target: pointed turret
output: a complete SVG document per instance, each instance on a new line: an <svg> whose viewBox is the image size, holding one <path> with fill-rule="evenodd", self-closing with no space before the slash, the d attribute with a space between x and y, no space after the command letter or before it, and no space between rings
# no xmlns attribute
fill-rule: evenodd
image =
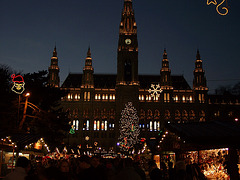
<svg viewBox="0 0 240 180"><path fill-rule="evenodd" d="M49 69L48 67L49 75L49 80L48 78L49 83L48 81L49 86L55 87L59 87L60 85L59 71L58 60L57 54L56 45L55 45L53 53L53 56L51 58L51 63Z"/></svg>
<svg viewBox="0 0 240 180"><path fill-rule="evenodd" d="M164 50L162 62L162 67L160 71L160 84L161 88L163 91L161 97L160 96L161 101L165 102L169 102L168 103L172 101L172 98L169 97L172 97L173 91L171 76L171 71L169 67L169 63L166 50L165 48Z"/></svg>
<svg viewBox="0 0 240 180"><path fill-rule="evenodd" d="M195 65L194 74L193 85L193 89L195 92L195 101L202 103L208 102L206 100L206 99L208 88L207 89L207 84L206 80L205 73L202 66L202 62L199 51L198 49L197 51Z"/></svg>
<svg viewBox="0 0 240 180"><path fill-rule="evenodd" d="M85 60L85 66L83 70L82 83L82 88L94 88L94 81L93 76L94 70L92 66L92 62L91 53L90 47L89 47L87 52L87 56Z"/></svg>
<svg viewBox="0 0 240 180"><path fill-rule="evenodd" d="M160 71L161 79L161 86L171 86L172 82L171 84L171 71L169 67L169 61L168 61L166 49L164 49L162 64L162 67Z"/></svg>
<svg viewBox="0 0 240 180"><path fill-rule="evenodd" d="M202 88L206 88L206 82L205 73L202 67L202 59L201 61L199 50L197 50L195 65L194 75L193 86L194 89Z"/></svg>
<svg viewBox="0 0 240 180"><path fill-rule="evenodd" d="M56 45L55 45L53 53L53 57L57 57L57 54Z"/></svg>

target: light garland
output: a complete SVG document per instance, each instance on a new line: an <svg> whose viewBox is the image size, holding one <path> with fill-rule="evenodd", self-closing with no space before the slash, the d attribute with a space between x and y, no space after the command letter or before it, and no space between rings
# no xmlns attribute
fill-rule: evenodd
<svg viewBox="0 0 240 180"><path fill-rule="evenodd" d="M25 145L25 149L30 149L35 148L36 150L35 146L38 144L45 148L47 151L48 152L50 152L48 145L46 144L43 138L41 138L35 143L30 143L29 145Z"/></svg>
<svg viewBox="0 0 240 180"><path fill-rule="evenodd" d="M222 2L218 4L216 0L207 0L207 5L213 4L216 5L216 9L217 13L221 15L225 15L228 14L228 8L227 7L223 7L220 9L225 10L225 13L221 13L219 10L219 7L226 1L227 4L227 0L222 0Z"/></svg>
<svg viewBox="0 0 240 180"><path fill-rule="evenodd" d="M128 102L125 106L125 107L121 114L122 116L119 123L120 125L120 133L119 142L119 146L122 151L129 151L129 149L133 147L133 145L137 143L138 141L138 137L140 133L139 127L138 122L139 124L139 118L138 118L136 109L133 107L132 102Z"/></svg>

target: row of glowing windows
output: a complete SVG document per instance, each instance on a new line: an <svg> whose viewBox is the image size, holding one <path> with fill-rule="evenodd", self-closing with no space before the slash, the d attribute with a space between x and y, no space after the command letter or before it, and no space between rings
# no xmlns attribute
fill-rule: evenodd
<svg viewBox="0 0 240 180"><path fill-rule="evenodd" d="M111 100L115 100L115 94L109 94L111 95L105 94L95 94L95 100ZM156 96L146 95L147 96L141 95L139 95L139 99L140 101L147 100L147 101L152 100L159 100L160 98ZM173 99L175 101L180 101L180 98L183 102L188 101L192 102L193 100L192 96L182 96L182 100L179 96L176 95ZM164 101L170 101L170 94L168 93L164 93ZM86 99L90 100L90 92L86 92L85 91L84 96L85 101ZM200 101L204 101L204 94L199 94L199 99ZM75 94L74 97L74 99L79 100L80 100L80 94ZM68 94L67 98L70 100L71 99L73 99L73 95L74 94Z"/></svg>
<svg viewBox="0 0 240 180"><path fill-rule="evenodd" d="M105 100L109 100L107 99L111 100L115 100L115 94L109 94L111 95L105 94L95 94L95 100L102 100L100 99Z"/></svg>
<svg viewBox="0 0 240 180"><path fill-rule="evenodd" d="M102 100L100 99L105 100L109 100L107 99L111 100L115 100L115 94L109 94L111 95L105 94L95 94L95 100ZM68 100L73 100L71 99L80 100L80 94L68 94L67 97ZM84 92L84 100L90 100L90 92Z"/></svg>
<svg viewBox="0 0 240 180"><path fill-rule="evenodd" d="M96 120L94 121L94 125L93 129L95 130L99 130L97 131L102 130L107 131L109 125L109 128L114 128L114 123L109 123L108 125L108 122L103 120L103 121ZM79 130L79 120L73 120L72 124L74 129L75 130ZM90 121L88 120L86 120L83 125L83 130L89 130L90 128Z"/></svg>
<svg viewBox="0 0 240 180"><path fill-rule="evenodd" d="M146 128L150 130L151 131L160 131L160 122L158 121L150 121L149 124L146 125L147 127ZM144 124L141 124L140 122L139 127L140 128L145 128L145 126Z"/></svg>
<svg viewBox="0 0 240 180"><path fill-rule="evenodd" d="M102 121L96 120L95 119L94 124L93 128L95 132L96 130L98 131L100 130L107 131L109 126L109 128L114 128L114 123L109 123L105 120L104 122L104 120ZM151 131L159 131L160 129L160 122L158 121L150 121L148 125L147 123L147 128ZM73 120L73 123L72 123L74 130L79 130L79 120ZM84 125L83 130L87 130L91 129L88 127L90 127L89 120L86 120L86 122L84 122ZM145 128L145 125L141 123L139 125L140 128Z"/></svg>
<svg viewBox="0 0 240 180"><path fill-rule="evenodd" d="M153 97L150 95L145 95L147 96L141 95L139 95L139 99L140 101L147 100L145 101L155 100L153 101L157 100L156 101L160 99L160 97L154 96ZM182 101L188 101L192 102L193 98L192 100L192 96L188 97L189 96L182 96ZM163 94L164 98L164 101L170 101L170 95L169 93L165 93ZM178 101L180 101L180 97L176 95L177 96L173 97L173 100Z"/></svg>

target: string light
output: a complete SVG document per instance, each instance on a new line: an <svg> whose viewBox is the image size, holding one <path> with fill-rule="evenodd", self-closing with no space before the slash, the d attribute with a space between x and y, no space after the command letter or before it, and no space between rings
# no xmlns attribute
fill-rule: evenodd
<svg viewBox="0 0 240 180"><path fill-rule="evenodd" d="M138 137L140 133L139 127L138 122L139 124L139 118L138 118L136 109L133 107L132 102L128 102L125 106L125 107L122 111L121 116L122 114L120 121L120 133L119 142L119 146L122 151L127 151L131 148L134 147L132 146L138 142Z"/></svg>

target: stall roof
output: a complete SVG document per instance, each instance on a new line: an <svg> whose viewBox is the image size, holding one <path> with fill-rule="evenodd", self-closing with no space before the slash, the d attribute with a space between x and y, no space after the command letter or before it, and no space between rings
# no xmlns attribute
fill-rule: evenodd
<svg viewBox="0 0 240 180"><path fill-rule="evenodd" d="M19 146L24 146L29 144L31 143L35 143L39 138L40 140L40 136L39 135L31 134L21 133L18 133L10 135L13 142L16 142L18 146L21 145Z"/></svg>
<svg viewBox="0 0 240 180"><path fill-rule="evenodd" d="M240 146L240 124L237 122L226 122L212 121L210 122L197 122L177 124L172 124L174 123L167 124L167 129L179 136L180 136L182 140L186 141L186 143L190 143L194 145L205 146L212 146L213 148L217 146L228 147L233 146L239 148Z"/></svg>

